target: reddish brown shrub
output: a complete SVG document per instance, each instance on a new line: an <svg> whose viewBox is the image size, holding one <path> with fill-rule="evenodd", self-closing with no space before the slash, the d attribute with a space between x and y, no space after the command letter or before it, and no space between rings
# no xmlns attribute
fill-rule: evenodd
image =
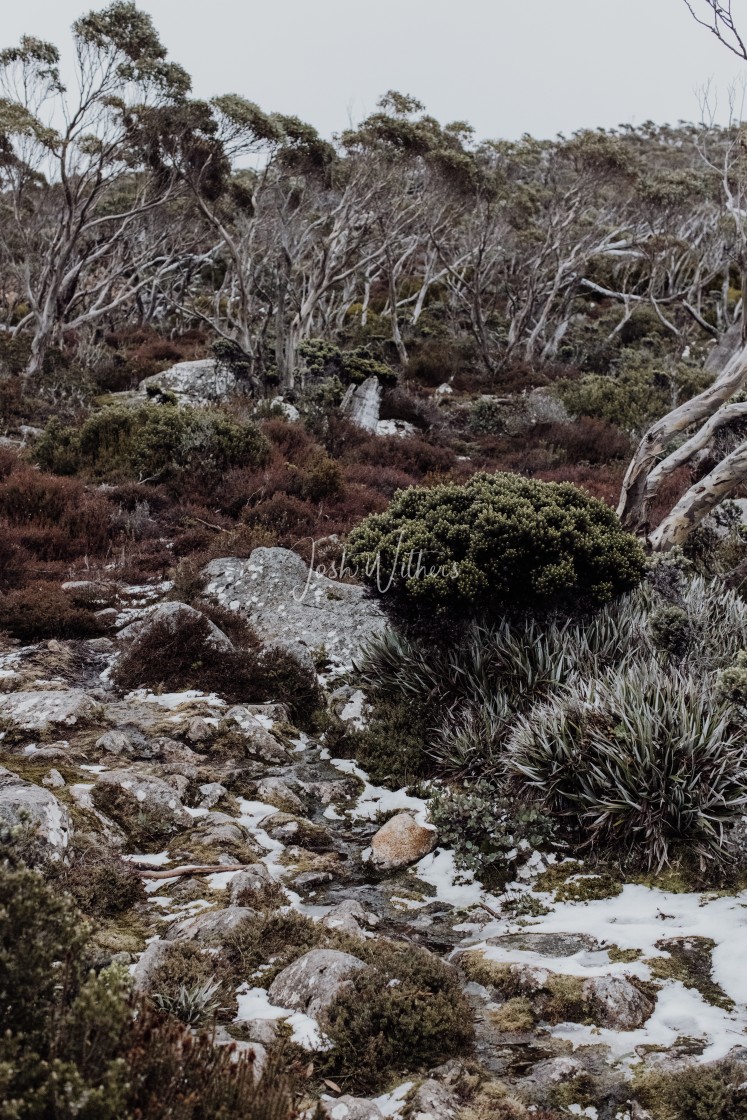
<svg viewBox="0 0 747 1120"><path fill-rule="evenodd" d="M111 536L110 517L111 507L103 495L90 490L77 480L47 475L20 461L0 482L0 530L11 534L14 541L42 560L67 560L88 555L101 555L109 547Z"/></svg>
<svg viewBox="0 0 747 1120"><path fill-rule="evenodd" d="M61 639L90 638L104 634L106 628L91 610L76 606L59 585L39 580L19 590L13 590L0 597L0 629L23 641L35 641L54 638Z"/></svg>
<svg viewBox="0 0 747 1120"><path fill-rule="evenodd" d="M562 451L569 463L603 463L618 459L629 459L632 453L631 439L627 434L614 425L600 419L583 416L575 420L544 425L537 430L537 437L551 447Z"/></svg>

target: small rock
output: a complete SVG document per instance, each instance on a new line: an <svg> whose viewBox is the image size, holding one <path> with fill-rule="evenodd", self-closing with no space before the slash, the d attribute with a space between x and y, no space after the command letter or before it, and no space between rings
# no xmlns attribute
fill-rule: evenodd
<svg viewBox="0 0 747 1120"><path fill-rule="evenodd" d="M207 633L205 642L211 649L224 652L231 652L235 648L227 635L211 622L203 613L184 603L174 601L162 603L143 618L137 620L122 629L117 636L118 640L140 642L146 639L151 630L158 624L165 623L175 633L181 623L203 619L207 624Z"/></svg>
<svg viewBox="0 0 747 1120"><path fill-rule="evenodd" d="M412 813L405 811L397 814L386 822L373 837L371 842L372 854L371 858L373 865L382 870L389 870L407 866L417 862L436 847L438 840L437 831L419 824Z"/></svg>
<svg viewBox="0 0 747 1120"><path fill-rule="evenodd" d="M97 739L95 744L96 748L112 754L133 757L140 756L147 743L145 736L136 729L127 730L117 729L105 733Z"/></svg>
<svg viewBox="0 0 747 1120"><path fill-rule="evenodd" d="M415 1092L408 1103L408 1114L412 1120L453 1120L459 1109L459 1103L455 1094L436 1080L429 1078L423 1082Z"/></svg>
<svg viewBox="0 0 747 1120"><path fill-rule="evenodd" d="M0 822L12 828L28 826L35 827L35 835L44 850L43 854L58 860L63 856L71 841L73 830L72 821L68 810L50 791L25 780L6 768L0 766Z"/></svg>
<svg viewBox="0 0 747 1120"><path fill-rule="evenodd" d="M257 799L270 804L285 812L292 813L302 813L306 810L303 801L284 779L272 776L263 779L257 786L256 795Z"/></svg>
<svg viewBox="0 0 747 1120"><path fill-rule="evenodd" d="M364 938L362 926L375 926L379 924L379 920L377 916L366 912L360 903L353 899L346 899L335 906L326 914L322 922L325 928L342 932L354 937Z"/></svg>
<svg viewBox="0 0 747 1120"><path fill-rule="evenodd" d="M365 1098L357 1098L346 1094L334 1100L322 1100L320 1104L325 1116L332 1120L381 1120L383 1114L375 1101Z"/></svg>
<svg viewBox="0 0 747 1120"><path fill-rule="evenodd" d="M245 891L261 891L272 879L266 865L259 863L233 875L229 887L229 896L231 903L235 906L240 895Z"/></svg>
<svg viewBox="0 0 747 1120"><path fill-rule="evenodd" d="M155 939L147 945L145 950L139 958L132 972L133 987L136 992L145 992L149 990L153 973L164 963L170 951L170 946L168 942L159 939Z"/></svg>
<svg viewBox="0 0 747 1120"><path fill-rule="evenodd" d="M42 784L50 788L60 788L65 786L66 784L64 779L57 769L52 768L47 776L42 779Z"/></svg>
<svg viewBox="0 0 747 1120"><path fill-rule="evenodd" d="M300 890L305 890L333 881L333 876L331 873L322 871L308 871L297 875L292 881L294 886Z"/></svg>
<svg viewBox="0 0 747 1120"><path fill-rule="evenodd" d="M203 912L193 917L184 919L169 927L165 935L165 941L194 941L204 943L221 942L224 938L225 934L247 919L256 916L256 912L250 908L238 906L232 906L224 909Z"/></svg>
<svg viewBox="0 0 747 1120"><path fill-rule="evenodd" d="M199 785L199 792L201 795L198 805L202 808L212 809L228 792L225 786L216 782L212 782Z"/></svg>
<svg viewBox="0 0 747 1120"><path fill-rule="evenodd" d="M304 954L280 972L270 986L268 994L272 1004L292 1010L299 1010L315 1018L330 1006L338 995L347 985L350 975L366 967L364 963L350 954L330 949L315 949Z"/></svg>
<svg viewBox="0 0 747 1120"><path fill-rule="evenodd" d="M213 737L214 733L214 729L201 717L198 716L191 719L186 731L186 738L195 743L202 743L207 741Z"/></svg>
<svg viewBox="0 0 747 1120"><path fill-rule="evenodd" d="M654 1011L654 1002L629 980L623 976L595 976L586 980L583 987L583 995L590 1003L597 1025L618 1030L633 1030L642 1026Z"/></svg>

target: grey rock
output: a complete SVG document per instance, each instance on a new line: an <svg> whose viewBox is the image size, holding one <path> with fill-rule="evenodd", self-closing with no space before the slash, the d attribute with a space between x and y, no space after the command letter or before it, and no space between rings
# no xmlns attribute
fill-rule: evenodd
<svg viewBox="0 0 747 1120"><path fill-rule="evenodd" d="M162 603L144 617L133 622L118 632L117 639L124 641L144 641L154 626L165 622L173 632L182 623L204 619L207 623L206 645L215 650L223 652L231 652L234 648L230 639L201 612L184 603L175 601Z"/></svg>
<svg viewBox="0 0 747 1120"><path fill-rule="evenodd" d="M438 1081L430 1077L422 1083L415 1092L408 1103L408 1115L414 1120L453 1120L459 1109L459 1103L455 1094Z"/></svg>
<svg viewBox="0 0 747 1120"><path fill-rule="evenodd" d="M344 415L356 426L375 434L379 420L382 390L377 377L371 376L355 388L351 386L343 399L340 408Z"/></svg>
<svg viewBox="0 0 747 1120"><path fill-rule="evenodd" d="M587 934L556 932L547 933L546 932L522 932L488 937L485 943L509 950L533 952L543 956L558 958L571 957L583 952L594 952L601 951L602 947L596 939Z"/></svg>
<svg viewBox="0 0 747 1120"><path fill-rule="evenodd" d="M256 912L250 908L238 906L232 906L224 909L203 912L193 917L180 920L169 928L165 934L165 941L194 941L202 943L219 943L224 940L225 935L248 918L256 916Z"/></svg>
<svg viewBox="0 0 747 1120"><path fill-rule="evenodd" d="M374 866L381 870L390 870L410 865L416 862L432 851L437 846L438 838L436 831L419 824L412 813L406 811L397 814L385 823L372 838L371 845L372 852L371 859Z"/></svg>
<svg viewBox="0 0 747 1120"><path fill-rule="evenodd" d="M325 1115L331 1120L381 1120L383 1114L374 1100L354 1097L346 1094L334 1100L322 1100L320 1104Z"/></svg>
<svg viewBox="0 0 747 1120"><path fill-rule="evenodd" d="M201 717L195 717L189 721L185 736L193 743L202 743L207 741L213 737L215 733L213 728Z"/></svg>
<svg viewBox="0 0 747 1120"><path fill-rule="evenodd" d="M155 939L147 945L145 950L141 955L131 973L133 982L133 986L136 992L146 992L150 990L153 973L165 962L171 948L168 942L159 939Z"/></svg>
<svg viewBox="0 0 747 1120"><path fill-rule="evenodd" d="M236 905L239 896L245 891L259 891L273 880L266 866L260 862L238 873L232 878L229 887L229 897L232 905Z"/></svg>
<svg viewBox="0 0 747 1120"><path fill-rule="evenodd" d="M331 908L322 920L322 924L328 929L342 932L354 937L364 938L363 926L374 927L380 923L377 916L366 912L360 902L354 899L346 899Z"/></svg>
<svg viewBox="0 0 747 1120"><path fill-rule="evenodd" d="M272 1004L292 1010L299 1010L315 1018L328 1008L346 985L351 975L365 967L364 963L350 954L330 949L315 949L304 954L280 972L270 986L268 994Z"/></svg>
<svg viewBox="0 0 747 1120"><path fill-rule="evenodd" d="M305 809L304 803L298 795L285 780L279 777L270 776L259 782L256 791L257 799L268 803L286 812L295 813L303 813Z"/></svg>
<svg viewBox="0 0 747 1120"><path fill-rule="evenodd" d="M87 693L79 689L54 691L19 691L0 695L0 718L8 720L23 730L38 732L52 726L72 726L93 720L100 715L101 708Z"/></svg>
<svg viewBox="0 0 747 1120"><path fill-rule="evenodd" d="M241 611L251 622L261 637L267 641L283 639L312 654L324 649L330 659L348 665L367 639L386 628L386 620L381 608L369 597L363 587L340 583L310 570L297 553L281 548L260 548L254 550L248 560L233 558L216 559L206 566L207 589L222 605Z"/></svg>
<svg viewBox="0 0 747 1120"><path fill-rule="evenodd" d="M228 368L212 359L206 359L178 363L166 371L146 377L138 386L138 395L147 399L149 389L159 389L175 394L180 404L198 405L223 402L226 397L239 394L243 391L242 383Z"/></svg>
<svg viewBox="0 0 747 1120"><path fill-rule="evenodd" d="M52 768L47 776L42 779L42 784L49 788L63 788L66 784L64 779L57 769Z"/></svg>
<svg viewBox="0 0 747 1120"><path fill-rule="evenodd" d="M116 785L129 793L145 807L171 817L188 827L191 821L183 806L179 792L175 787L176 781L172 784L152 775L139 772L133 768L111 770L98 775L96 785L109 784Z"/></svg>
<svg viewBox="0 0 747 1120"><path fill-rule="evenodd" d="M333 874L323 871L307 871L296 876L292 881L294 886L301 890L305 890L333 881Z"/></svg>
<svg viewBox="0 0 747 1120"><path fill-rule="evenodd" d="M563 1083L571 1081L584 1073L584 1068L575 1058L568 1056L560 1056L539 1062L533 1066L530 1075L522 1080L520 1084L523 1090L532 1096L544 1097L552 1090Z"/></svg>
<svg viewBox="0 0 747 1120"><path fill-rule="evenodd" d="M212 809L228 792L225 786L216 782L209 782L199 786L200 799L199 800L199 806L203 808Z"/></svg>
<svg viewBox="0 0 747 1120"><path fill-rule="evenodd" d="M629 980L623 976L608 976L589 977L584 983L583 990L584 997L590 1002L595 1021L600 1026L607 1027L617 1030L633 1030L642 1026L654 1011L654 1002Z"/></svg>
<svg viewBox="0 0 747 1120"><path fill-rule="evenodd" d="M142 753L147 744L147 739L138 729L114 729L103 734L95 743L96 748L112 754L128 757L142 757Z"/></svg>
<svg viewBox="0 0 747 1120"><path fill-rule="evenodd" d="M248 708L242 705L235 705L228 710L225 715L226 722L234 722L245 737L245 749L248 755L268 763L284 763L289 761L289 753L285 747L277 741L273 735L263 724L259 722Z"/></svg>
<svg viewBox="0 0 747 1120"><path fill-rule="evenodd" d="M43 847L44 855L54 859L62 858L72 839L73 829L72 821L68 810L50 791L25 780L6 768L0 766L0 823L11 828L27 825L35 828L35 834Z"/></svg>

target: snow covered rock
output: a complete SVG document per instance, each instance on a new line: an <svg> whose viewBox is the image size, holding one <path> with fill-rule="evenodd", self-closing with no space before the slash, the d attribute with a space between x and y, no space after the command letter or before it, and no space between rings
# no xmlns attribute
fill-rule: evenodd
<svg viewBox="0 0 747 1120"><path fill-rule="evenodd" d="M26 825L35 826L37 838L41 841L51 858L60 859L68 847L72 836L73 827L69 812L50 791L25 780L6 768L0 766L0 823L11 828Z"/></svg>
<svg viewBox="0 0 747 1120"><path fill-rule="evenodd" d="M371 862L381 870L390 870L407 866L416 862L435 849L438 839L436 831L420 824L412 813L405 811L397 814L389 819L374 835L371 842Z"/></svg>
<svg viewBox="0 0 747 1120"><path fill-rule="evenodd" d="M330 949L314 949L303 955L280 972L267 990L271 1003L293 1010L299 1010L315 1019L331 1005L346 985L351 975L365 967L364 963L350 954Z"/></svg>
<svg viewBox="0 0 747 1120"><path fill-rule="evenodd" d="M622 976L594 976L585 981L583 989L584 998L589 1002L596 1025L619 1030L633 1030L639 1028L648 1020L654 1009L654 1002L629 980Z"/></svg>
<svg viewBox="0 0 747 1120"><path fill-rule="evenodd" d="M341 404L341 410L354 425L372 433L376 433L379 417L382 393L382 389L377 377L371 376L355 388L351 386L345 395Z"/></svg>
<svg viewBox="0 0 747 1120"><path fill-rule="evenodd" d="M241 381L228 369L213 359L180 362L165 371L145 378L138 386L138 394L146 399L158 390L175 394L180 404L195 405L203 405L219 402L242 391Z"/></svg>
<svg viewBox="0 0 747 1120"><path fill-rule="evenodd" d="M197 621L204 618L208 626L206 642L212 649L223 652L230 652L234 648L230 639L201 612L186 604L176 601L163 603L145 617L130 624L120 631L116 637L125 641L134 640L138 642L144 640L156 625L166 622L171 631L176 631L181 623Z"/></svg>
<svg viewBox="0 0 747 1120"><path fill-rule="evenodd" d="M100 714L100 706L85 692L78 689L56 691L24 691L7 694L0 694L0 719L7 720L23 730L38 732L52 726L71 726L94 719Z"/></svg>
<svg viewBox="0 0 747 1120"><path fill-rule="evenodd" d="M248 560L234 557L212 560L204 570L208 580L207 591L226 607L240 611L249 619L259 635L266 641L284 640L304 656L322 649L333 659L349 665L367 638L385 628L386 620L382 611L362 587L339 582L308 568L300 556L290 550L275 547L255 549Z"/></svg>

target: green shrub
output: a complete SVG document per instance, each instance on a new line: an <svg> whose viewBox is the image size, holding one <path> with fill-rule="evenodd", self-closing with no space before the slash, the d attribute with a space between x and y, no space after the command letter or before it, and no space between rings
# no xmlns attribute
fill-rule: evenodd
<svg viewBox="0 0 747 1120"><path fill-rule="evenodd" d="M137 407L109 406L89 416L79 428L64 428L53 420L35 446L36 460L43 468L59 474L83 474L93 478L114 480L132 478L144 481L160 481L184 471L199 472L202 477L216 477L234 467L258 467L266 463L270 450L269 443L253 423L236 423L218 410L181 408L171 404L147 404Z"/></svg>
<svg viewBox="0 0 747 1120"><path fill-rule="evenodd" d="M637 1081L636 1098L655 1120L742 1120L747 1113L747 1088L743 1064L727 1061L692 1067L670 1072L652 1072L644 1075Z"/></svg>
<svg viewBox="0 0 747 1120"><path fill-rule="evenodd" d="M544 483L504 473L476 475L465 484L446 484L430 488L412 488L398 492L386 512L372 515L350 534L347 554L372 588L422 612L451 610L480 615L520 608L535 610L554 606L599 605L641 582L645 559L640 544L622 529L613 511L571 484Z"/></svg>
<svg viewBox="0 0 747 1120"><path fill-rule="evenodd" d="M506 796L500 786L481 778L462 787L451 787L439 790L430 802L429 816L438 831L441 844L454 849L456 867L473 872L490 890L501 887L514 878L518 867L537 849L551 844L555 829L553 820L535 806L524 805Z"/></svg>
<svg viewBox="0 0 747 1120"><path fill-rule="evenodd" d="M130 863L117 857L95 853L86 853L75 858L69 867L61 873L62 886L71 894L79 908L88 916L106 917L122 913L138 903L145 901L147 897L142 880Z"/></svg>
<svg viewBox="0 0 747 1120"><path fill-rule="evenodd" d="M352 1091L362 1093L376 1092L402 1073L428 1067L468 1052L473 1042L472 1013L454 970L427 951L411 945L400 948L379 943L370 955L371 965L353 976L348 987L339 995L324 1016L323 1028L332 1043L332 1049L319 1057L324 1069L331 1077L342 1078Z"/></svg>
<svg viewBox="0 0 747 1120"><path fill-rule="evenodd" d="M375 783L394 788L405 786L431 773L433 769L426 748L429 735L430 722L426 712L415 705L397 701L383 700L374 707L365 729L357 731L349 730L335 746L336 753L346 757L353 757Z"/></svg>
<svg viewBox="0 0 747 1120"><path fill-rule="evenodd" d="M713 378L706 371L683 364L675 365L666 361L657 361L648 354L629 350L624 352L616 369L606 374L590 373L577 380L565 383L556 390L572 415L593 417L604 420L625 430L640 433L661 416L706 388Z"/></svg>
<svg viewBox="0 0 747 1120"><path fill-rule="evenodd" d="M297 349L300 360L300 372L304 378L318 379L335 377L344 385L361 383L371 376L377 376L384 386L396 384L398 374L393 369L375 358L367 347L359 347L348 350L343 350L321 339L313 339L301 343Z"/></svg>
<svg viewBox="0 0 747 1120"><path fill-rule="evenodd" d="M574 683L564 694L536 707L518 720L508 745L508 768L527 792L534 792L549 811L562 815L593 842L641 854L651 866L661 868L668 860L673 843L688 845L700 856L720 862L729 857L729 826L740 820L747 800L747 740L728 705L715 700L709 679L687 677L652 663L605 674L601 679Z"/></svg>
<svg viewBox="0 0 747 1120"><path fill-rule="evenodd" d="M252 1056L214 1045L209 1035L192 1033L176 1020L131 1001L127 973L114 966L97 974L86 972L87 927L80 922L70 899L38 874L0 862L0 1006L3 1012L3 1032L0 1036L0 1120L119 1120L123 1116L148 1120L232 1120L293 1120L291 1089L276 1060L271 1059L258 1085L254 1083Z"/></svg>

